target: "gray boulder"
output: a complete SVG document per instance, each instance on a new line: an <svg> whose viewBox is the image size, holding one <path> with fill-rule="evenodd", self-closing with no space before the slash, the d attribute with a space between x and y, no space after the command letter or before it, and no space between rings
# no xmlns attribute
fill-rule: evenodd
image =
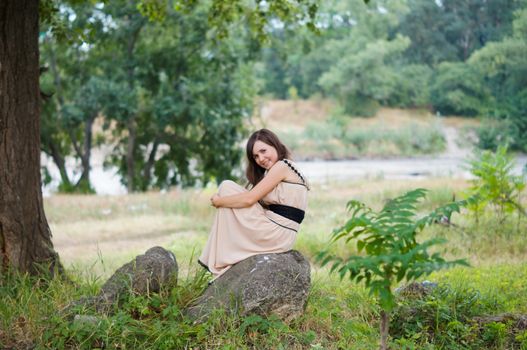
<svg viewBox="0 0 527 350"><path fill-rule="evenodd" d="M243 316L251 314L257 314L263 316L275 315L287 322L303 314L306 304L310 287L310 264L298 251L293 250L285 253L256 255L248 258L236 264L211 284L192 306L187 309L186 313L189 317L197 322L204 321L213 309L223 309L228 313Z"/></svg>
<svg viewBox="0 0 527 350"><path fill-rule="evenodd" d="M169 283L174 283L177 281L178 267L176 259L173 253L161 247L154 247L147 250L144 255L139 255L134 259L121 267L114 273L102 287L98 295L94 297L82 298L68 307L81 305L88 306L93 306L99 312L110 314L115 306L119 304L119 300L131 293L142 295L152 292L159 292L162 285Z"/></svg>

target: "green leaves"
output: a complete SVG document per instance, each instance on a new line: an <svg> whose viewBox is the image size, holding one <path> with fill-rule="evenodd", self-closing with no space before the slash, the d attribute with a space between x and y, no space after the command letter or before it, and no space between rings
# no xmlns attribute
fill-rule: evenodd
<svg viewBox="0 0 527 350"><path fill-rule="evenodd" d="M362 40L357 42L353 35L350 42L334 49L340 50L339 59L319 78L319 83L327 93L336 97L340 100L346 113L362 116L371 116L375 114L379 105L382 101L390 98L397 90L398 71L388 63L402 54L410 44L409 38L398 35L391 40L383 39ZM357 32L360 29L352 29Z"/></svg>
<svg viewBox="0 0 527 350"><path fill-rule="evenodd" d="M513 157L507 154L508 146L499 146L496 152L484 151L477 154L476 157L469 161L470 172L475 177L469 190L469 194L472 198L468 206L477 216L479 212L489 206L491 206L495 208L501 221L505 219L505 214L510 213L516 210L520 215L526 215L525 208L521 206L520 196L525 187L525 177L522 175L514 175L512 172L515 163Z"/></svg>
<svg viewBox="0 0 527 350"><path fill-rule="evenodd" d="M417 220L416 206L426 195L427 190L418 188L388 201L379 212L375 212L363 203L352 199L346 204L351 216L345 224L333 231L331 242L335 242L342 239L347 243L356 242L357 252L365 252L365 256L351 256L345 259L331 255L328 250L319 253L317 258L323 266L332 263L331 272L337 272L342 279L347 275L352 281L365 283L371 294L378 297L382 308L389 311L395 306L395 300L391 289L394 283L404 280L409 281L414 280L440 269L450 267L457 264L468 265L465 260L446 261L437 253L430 254L428 250L433 246L444 243L444 239L434 238L421 243L416 240L416 236L427 226L444 219L450 220L452 214L458 211L468 203L464 201L450 203L437 209Z"/></svg>
<svg viewBox="0 0 527 350"><path fill-rule="evenodd" d="M241 0L212 0L209 12L208 21L214 29L218 38L223 39L229 36L229 32L233 24L244 20L254 38L261 42L267 42L269 29L276 25L277 21L292 23L299 25L303 21L308 29L316 32L315 19L318 9L318 5L316 1L295 0L291 1L287 0L282 0L249 2Z"/></svg>

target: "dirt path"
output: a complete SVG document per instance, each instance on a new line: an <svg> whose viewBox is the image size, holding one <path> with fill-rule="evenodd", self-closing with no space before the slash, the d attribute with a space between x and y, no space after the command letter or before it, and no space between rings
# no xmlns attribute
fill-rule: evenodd
<svg viewBox="0 0 527 350"><path fill-rule="evenodd" d="M451 126L443 126L443 131L445 136L446 142L446 148L445 152L440 155L444 157L461 158L467 158L471 154L471 150L468 146L461 147L460 144L463 144L460 139L460 132L458 128Z"/></svg>

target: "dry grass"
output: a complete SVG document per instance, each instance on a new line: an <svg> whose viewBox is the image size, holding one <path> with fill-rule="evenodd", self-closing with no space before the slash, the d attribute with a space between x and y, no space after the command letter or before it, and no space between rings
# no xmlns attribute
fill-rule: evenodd
<svg viewBox="0 0 527 350"><path fill-rule="evenodd" d="M119 196L98 196L58 195L45 199L45 205L53 235L53 242L64 264L104 277L110 275L116 268L155 245L161 245L171 250L176 254L182 272L187 271L193 265L205 242L215 211L209 204L208 198L215 189L211 188L202 191L190 190L175 190L164 194L150 193ZM332 229L343 223L347 216L345 205L351 199L357 199L377 210L390 198L417 187L430 189L427 199L420 208L426 212L454 198L458 199L469 184L464 179L437 178L418 180L387 180L380 178L353 181L313 184L307 216L297 239L296 248L311 258L328 243ZM494 233L500 229L491 222L481 226L477 232L467 232L474 220L467 215L455 216L455 222L460 225L460 229L445 230L440 228L430 230L425 236L443 235L449 240L447 257L467 258L476 266L500 263L520 263L527 253L527 243L523 243L520 236L509 237ZM341 246L343 252L348 248Z"/></svg>
<svg viewBox="0 0 527 350"><path fill-rule="evenodd" d="M281 130L287 129L294 131L300 131L305 128L308 122L318 121L322 121L326 120L336 106L331 100L312 99L310 100L278 100L262 101L259 106L252 120L256 128L260 127L264 127L272 129Z"/></svg>
<svg viewBox="0 0 527 350"><path fill-rule="evenodd" d="M330 100L318 99L311 99L309 100L279 100L261 101L260 106L252 119L255 128L262 127L266 127L278 130L301 131L311 122L322 122L328 120L331 114L335 112L337 108L336 104ZM453 116L443 117L440 118L426 109L414 109L380 108L374 117L368 118L353 118L352 126L359 128L366 128L377 125L381 122L386 128L398 128L411 122L425 125L440 120L443 125L458 128L479 126L480 122L474 118L465 118Z"/></svg>
<svg viewBox="0 0 527 350"><path fill-rule="evenodd" d="M266 127L275 131L288 145L295 155L296 159L332 159L414 157L420 155L440 154L455 155L460 152L459 141L468 137L458 135L472 129L480 122L474 119L454 117L443 118L431 113L426 109L413 109L381 108L374 117L368 118L354 117L343 115L341 109L330 100L318 99L308 100L270 100L261 102L248 126L250 130ZM471 146L469 141L463 148Z"/></svg>
<svg viewBox="0 0 527 350"><path fill-rule="evenodd" d="M118 267L136 255L144 253L148 248L158 245L170 248L186 261L191 250L203 244L214 213L208 202L212 189L202 190L174 190L167 193L151 193L112 196L80 195L55 195L45 199L45 208L53 235L54 246L66 266L72 266L82 270L89 268L89 272L106 277Z"/></svg>

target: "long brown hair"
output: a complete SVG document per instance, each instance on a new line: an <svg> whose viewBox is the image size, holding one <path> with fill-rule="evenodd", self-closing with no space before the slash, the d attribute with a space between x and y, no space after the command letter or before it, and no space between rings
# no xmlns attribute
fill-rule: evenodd
<svg viewBox="0 0 527 350"><path fill-rule="evenodd" d="M291 157L290 152L287 148L272 131L264 128L257 131L252 134L249 139L246 146L247 165L246 174L249 184L254 186L261 181L265 173L265 169L259 166L254 159L253 152L254 144L258 141L263 142L275 148L278 156L278 160L287 159Z"/></svg>

